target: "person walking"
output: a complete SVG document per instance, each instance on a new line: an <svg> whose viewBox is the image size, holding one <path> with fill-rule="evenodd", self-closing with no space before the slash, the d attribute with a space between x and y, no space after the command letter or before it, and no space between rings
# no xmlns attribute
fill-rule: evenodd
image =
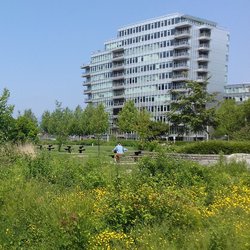
<svg viewBox="0 0 250 250"><path fill-rule="evenodd" d="M114 158L116 162L119 162L121 158L124 153L125 152L129 150L127 149L120 144L122 143L118 143L114 149L113 150L113 151L115 154Z"/></svg>

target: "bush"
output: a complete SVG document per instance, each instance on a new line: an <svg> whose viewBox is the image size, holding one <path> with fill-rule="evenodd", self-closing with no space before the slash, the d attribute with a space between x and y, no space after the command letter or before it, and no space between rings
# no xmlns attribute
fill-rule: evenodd
<svg viewBox="0 0 250 250"><path fill-rule="evenodd" d="M151 152L154 151L160 151L161 147L161 146L158 141L148 141L144 142L140 141L139 143L138 141L137 148L140 150L147 150Z"/></svg>
<svg viewBox="0 0 250 250"><path fill-rule="evenodd" d="M233 162L229 164L222 161L213 166L205 167L198 164L169 157L162 153L155 156L142 158L138 165L113 164L102 159L88 159L71 154L49 153L45 151L35 157L17 155L10 161L2 161L6 154L0 155L1 168L0 177L0 230L0 249L156 249L230 249L231 245L235 249L248 249L250 244L249 232L250 228L250 175L246 165Z"/></svg>
<svg viewBox="0 0 250 250"><path fill-rule="evenodd" d="M193 143L187 144L183 146L178 147L177 150L178 153L201 154L218 154L223 153L223 154L244 153L250 153L250 142L229 141L216 141L212 140L210 141L195 142Z"/></svg>

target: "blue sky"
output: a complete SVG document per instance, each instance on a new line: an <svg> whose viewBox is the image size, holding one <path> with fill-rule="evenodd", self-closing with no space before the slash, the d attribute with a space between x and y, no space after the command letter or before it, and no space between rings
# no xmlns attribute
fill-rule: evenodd
<svg viewBox="0 0 250 250"><path fill-rule="evenodd" d="M250 16L249 12L250 6L250 0L210 0L206 1L196 0L128 0L124 1L114 0L93 0L89 1L81 0L0 0L0 93L5 88L9 89L11 95L9 103L15 105L15 113L31 108L35 115L39 118L45 110L54 111L56 100L62 102L63 106L73 109L78 105L84 106L83 90L80 66L84 63L88 63L92 52L103 49L104 42L115 37L117 29L125 25L151 18L177 12L195 16L217 22L221 27L225 27L230 33L229 74L228 83L250 82Z"/></svg>

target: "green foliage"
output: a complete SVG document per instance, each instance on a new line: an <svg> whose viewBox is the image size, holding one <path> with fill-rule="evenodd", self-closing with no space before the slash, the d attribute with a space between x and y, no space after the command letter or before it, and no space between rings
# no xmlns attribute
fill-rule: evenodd
<svg viewBox="0 0 250 250"><path fill-rule="evenodd" d="M170 184L174 184L180 186L180 187L196 185L201 182L204 182L204 177L207 173L206 169L196 164L184 161L177 158L173 158L168 156L163 153L159 153L157 157L154 158L150 157L146 157L139 163L139 167L140 171L143 176L151 177L155 177L155 180L159 179L163 179L162 176L166 177L166 183Z"/></svg>
<svg viewBox="0 0 250 250"><path fill-rule="evenodd" d="M250 99L249 99L243 103L243 110L244 116L244 120L246 124L250 125Z"/></svg>
<svg viewBox="0 0 250 250"><path fill-rule="evenodd" d="M93 112L89 118L88 116L89 121L89 125L90 133L96 135L98 143L98 156L100 156L100 141L101 135L108 132L109 121L108 118L108 113L106 112L103 104L100 104L93 108Z"/></svg>
<svg viewBox="0 0 250 250"><path fill-rule="evenodd" d="M232 135L232 139L233 138L236 140L246 141L250 141L250 124L247 124L247 125L243 127L237 131L234 131Z"/></svg>
<svg viewBox="0 0 250 250"><path fill-rule="evenodd" d="M34 157L13 153L12 147L0 148L0 226L0 249L156 249L232 249L248 249L250 242L249 232L250 228L250 184L249 171L245 164L233 162L229 164L222 161L213 166L205 167L193 162L183 161L177 158L168 157L162 152L155 156L143 158L137 165L116 165L105 159L89 158L55 152L41 152ZM15 155L9 159L10 154Z"/></svg>
<svg viewBox="0 0 250 250"><path fill-rule="evenodd" d="M72 122L73 118L73 114L71 110L68 108L62 108L62 103L56 101L56 106L55 110L51 113L47 111L42 115L41 128L45 131L43 132L47 132L50 134L55 135L58 142L59 147L59 151L60 151L62 144L65 142L71 131Z"/></svg>
<svg viewBox="0 0 250 250"><path fill-rule="evenodd" d="M160 139L161 136L166 136L167 132L168 134L169 129L169 125L166 123L158 121L151 121L149 127L150 132L151 132L153 140L154 139Z"/></svg>
<svg viewBox="0 0 250 250"><path fill-rule="evenodd" d="M177 148L177 152L181 153L198 154L220 154L221 152L225 154L242 153L250 153L250 144L249 142L231 141L220 141L210 140L212 141L207 141L191 143L181 146Z"/></svg>
<svg viewBox="0 0 250 250"><path fill-rule="evenodd" d="M75 135L82 136L84 134L83 119L83 109L78 105L75 109L73 113L73 115L70 128L70 133L71 135Z"/></svg>
<svg viewBox="0 0 250 250"><path fill-rule="evenodd" d="M214 137L219 137L226 136L231 140L250 140L250 135L249 131L250 123L250 100L246 101L241 104L237 104L233 99L228 99L230 100L224 100L216 111L216 115L217 125L213 134Z"/></svg>
<svg viewBox="0 0 250 250"><path fill-rule="evenodd" d="M231 99L229 100L224 100L216 111L215 116L216 114L217 123L216 130L215 128L214 136L221 136L228 135L231 139L233 132L238 130L243 126L244 122L243 114L241 106L237 105L235 101Z"/></svg>
<svg viewBox="0 0 250 250"><path fill-rule="evenodd" d="M104 111L106 110L102 104L100 104L96 106L98 107L94 107L93 112L90 118L90 131L92 134L99 135L106 133L108 129L108 113Z"/></svg>
<svg viewBox="0 0 250 250"><path fill-rule="evenodd" d="M25 158L26 171L25 171L27 179L33 178L41 180L46 180L50 183L59 187L59 188L72 187L92 188L104 185L105 181L103 180L102 171L97 167L100 163L91 160L87 161L84 168L80 162L70 159L67 155L58 157L54 156L52 158L51 154L43 150L35 159L31 158Z"/></svg>
<svg viewBox="0 0 250 250"><path fill-rule="evenodd" d="M10 92L6 89L4 89L2 95L0 95L0 143L4 141L6 141L10 139L9 137L13 128L14 124L14 118L12 117L13 109L14 111L14 106L12 105L8 105L8 100L10 96Z"/></svg>
<svg viewBox="0 0 250 250"><path fill-rule="evenodd" d="M23 116L19 116L15 121L15 125L13 131L12 130L12 135L13 141L18 142L24 143L28 141L33 142L37 142L38 140L38 127L34 120L24 115Z"/></svg>
<svg viewBox="0 0 250 250"><path fill-rule="evenodd" d="M8 105L8 100L10 96L10 92L6 89L4 89L2 94L0 97L0 143L3 142L10 141L19 142L23 143L27 141L37 141L38 127L37 120L35 116L30 109L24 111L23 115L19 114L18 118L14 119L12 115L13 114L14 106L12 105Z"/></svg>
<svg viewBox="0 0 250 250"><path fill-rule="evenodd" d="M146 142L139 142L138 145L138 149L143 150L143 149L146 150L151 151L149 152L156 151L160 151L161 147L162 146L160 146L158 141L148 141Z"/></svg>
<svg viewBox="0 0 250 250"><path fill-rule="evenodd" d="M146 141L146 139L151 137L151 133L150 126L151 122L150 118L150 114L147 110L143 109L139 111L135 127L135 131L136 131L138 135L140 140L144 142Z"/></svg>
<svg viewBox="0 0 250 250"><path fill-rule="evenodd" d="M82 121L83 131L85 135L91 135L93 130L91 126L91 117L93 116L94 110L94 106L92 104L88 104L84 110L83 113L83 117Z"/></svg>
<svg viewBox="0 0 250 250"><path fill-rule="evenodd" d="M24 109L23 116L25 117L29 120L30 120L35 124L33 125L38 126L38 121L35 115L32 111L31 109L26 109L25 111ZM19 116L21 116L20 114Z"/></svg>
<svg viewBox="0 0 250 250"><path fill-rule="evenodd" d="M121 131L127 133L134 132L135 130L136 122L137 124L138 111L134 104L135 103L131 100L130 100L126 102L122 110L119 112L118 117L118 126L120 130Z"/></svg>
<svg viewBox="0 0 250 250"><path fill-rule="evenodd" d="M41 128L43 132L48 133L49 133L50 129L50 117L51 115L49 111L45 111L42 115L42 116L40 124L40 128Z"/></svg>
<svg viewBox="0 0 250 250"><path fill-rule="evenodd" d="M12 145L14 144L8 143L4 143L6 144L0 144L0 162L1 160L0 167L0 175L5 174L4 170L8 170L17 160L19 158L19 154L17 153L13 153L13 151L15 148L16 147Z"/></svg>
<svg viewBox="0 0 250 250"><path fill-rule="evenodd" d="M215 121L214 117L215 108L213 107L208 108L208 104L214 103L215 99L215 94L211 94L207 92L207 82L200 83L198 82L189 82L187 85L188 91L184 93L173 91L171 95L175 96L176 100L171 106L171 111L167 115L169 120L175 127L179 127L180 133L188 132L190 131L194 133L203 132L207 132L207 126L214 126L216 122Z"/></svg>
<svg viewBox="0 0 250 250"><path fill-rule="evenodd" d="M120 130L121 131L126 133L135 132L136 132L139 137L140 141L141 139L141 144L144 144L147 139L150 139L155 138L160 135L167 132L169 127L165 124L159 122L155 122L151 121L151 117L149 112L145 109L137 110L132 100L128 100L125 104L123 108L119 113L118 118L118 126Z"/></svg>
<svg viewBox="0 0 250 250"><path fill-rule="evenodd" d="M46 152L41 152L41 154L37 157L34 159L27 157L26 156L25 161L27 165L26 176L26 178L31 179L29 178L48 179L52 170L51 164L52 164L50 157L52 156Z"/></svg>

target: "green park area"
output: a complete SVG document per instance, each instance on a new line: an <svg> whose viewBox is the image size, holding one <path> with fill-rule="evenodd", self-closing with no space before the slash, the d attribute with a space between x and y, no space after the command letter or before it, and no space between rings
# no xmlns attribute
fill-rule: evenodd
<svg viewBox="0 0 250 250"><path fill-rule="evenodd" d="M82 153L76 152L76 144L71 154L67 152L50 151L29 145L18 147L8 144L1 146L0 157L1 166L0 177L0 249L249 249L250 239L249 233L250 225L250 182L249 167L243 162L226 162L221 154L221 159L215 164L208 166L170 156L165 152L170 149L172 145L164 145L161 150L154 151L154 155L147 154L136 161L122 161L116 164L111 157L112 146L101 145L99 157L97 146L86 146L86 150ZM126 154L133 151L135 147L128 147Z"/></svg>
<svg viewBox="0 0 250 250"><path fill-rule="evenodd" d="M248 130L250 122L248 104L238 106L231 102L216 110L216 124L214 138L208 141L192 142L171 142L160 140L161 133L169 128L159 126L154 123L148 123L147 112L142 112L139 116L144 122L130 120L134 127L123 126L133 109L131 102L125 110L128 114L120 117L120 127L126 134L131 129L136 129L139 140L118 139L111 136L109 141L102 139L103 130L107 130L106 115L101 106L97 107L89 107L84 110L78 108L74 112L57 104L55 111L44 113L42 120L39 124L29 109L15 119L12 115L13 107L7 104L8 90L0 97L0 249L142 249L250 249L250 182L249 165L246 161L228 160L227 156L232 154L249 155L250 147ZM207 165L201 164L197 160L187 159L178 156L193 155L216 155L218 160ZM116 163L113 158L113 149L118 142L128 149L120 162ZM228 134L227 140L216 140L216 135L220 136ZM231 110L226 112L228 105L235 109L234 116L230 116ZM53 135L55 139L41 139L41 135ZM224 127L220 120L227 118L227 122ZM173 116L173 123L181 117ZM204 128L197 123L196 130ZM76 136L72 139L72 130ZM239 117L244 118L241 124ZM94 138L86 138L94 134ZM135 152L142 152L137 156ZM191 123L192 118L186 121Z"/></svg>

